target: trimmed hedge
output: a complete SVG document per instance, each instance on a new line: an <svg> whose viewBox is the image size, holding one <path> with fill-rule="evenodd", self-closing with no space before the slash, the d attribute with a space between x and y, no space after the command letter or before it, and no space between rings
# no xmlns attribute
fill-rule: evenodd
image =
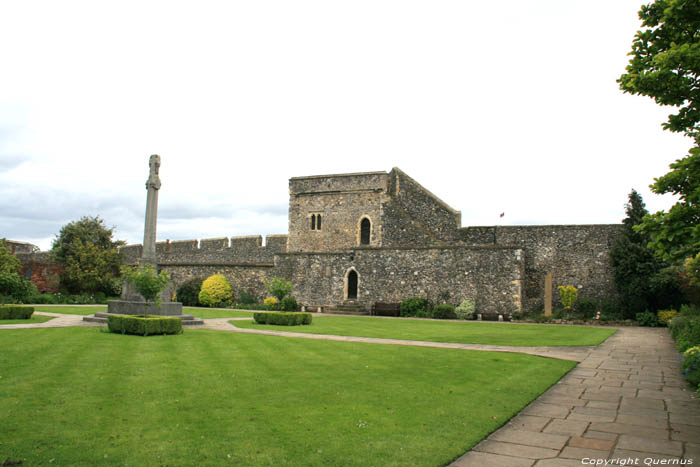
<svg viewBox="0 0 700 467"><path fill-rule="evenodd" d="M154 335L179 334L183 332L182 323L181 319L172 317L147 315L147 317L139 316L115 315L110 315L108 318L108 327L109 331L115 333L141 335L143 336Z"/></svg>
<svg viewBox="0 0 700 467"><path fill-rule="evenodd" d="M7 306L0 306L0 320L30 319L32 315L35 310L34 307L5 305Z"/></svg>
<svg viewBox="0 0 700 467"><path fill-rule="evenodd" d="M281 325L285 326L308 325L312 323L312 314L307 312L268 312L264 313L260 312L261 313L254 313L254 319L256 323L261 324Z"/></svg>

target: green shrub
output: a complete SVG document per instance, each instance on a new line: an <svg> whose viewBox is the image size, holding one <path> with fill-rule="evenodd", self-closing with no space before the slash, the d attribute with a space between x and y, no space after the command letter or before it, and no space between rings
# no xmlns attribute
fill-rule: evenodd
<svg viewBox="0 0 700 467"><path fill-rule="evenodd" d="M636 314L636 320L640 326L653 327L658 326L658 322L657 317L654 313L647 311Z"/></svg>
<svg viewBox="0 0 700 467"><path fill-rule="evenodd" d="M277 277L273 277L270 281L266 281L265 284L267 291L280 302L291 292L292 287L292 283L281 278Z"/></svg>
<svg viewBox="0 0 700 467"><path fill-rule="evenodd" d="M278 302L277 298L273 297L269 297L265 298L263 303L266 309L271 311L279 309L278 308Z"/></svg>
<svg viewBox="0 0 700 467"><path fill-rule="evenodd" d="M601 321L618 321L623 319L623 314L621 309L619 305L616 301L612 300L604 300L600 302Z"/></svg>
<svg viewBox="0 0 700 467"><path fill-rule="evenodd" d="M682 371L687 380L695 387L700 386L700 346L694 346L687 349L683 354Z"/></svg>
<svg viewBox="0 0 700 467"><path fill-rule="evenodd" d="M6 272L0 272L0 304L4 304L9 301L11 303L22 303L27 302L30 297L37 293L36 286L16 273Z"/></svg>
<svg viewBox="0 0 700 467"><path fill-rule="evenodd" d="M176 300L186 306L200 306L199 298L199 294L201 290L204 279L198 277L187 280L176 289Z"/></svg>
<svg viewBox="0 0 700 467"><path fill-rule="evenodd" d="M0 320L28 319L30 319L34 311L34 307L21 306L17 306L7 305L5 306L0 306Z"/></svg>
<svg viewBox="0 0 700 467"><path fill-rule="evenodd" d="M400 315L403 317L425 317L429 316L430 311L430 305L428 300L424 298L420 297L414 297L405 300L401 302L400 309Z"/></svg>
<svg viewBox="0 0 700 467"><path fill-rule="evenodd" d="M453 305L445 304L441 304L434 307L431 312L431 317L437 319L455 319L458 317L455 313L455 308Z"/></svg>
<svg viewBox="0 0 700 467"><path fill-rule="evenodd" d="M475 304L474 300L470 299L466 299L461 302L459 306L455 308L455 314L458 319L470 320L474 318Z"/></svg>
<svg viewBox="0 0 700 467"><path fill-rule="evenodd" d="M241 290L239 296L239 303L242 304L249 305L256 304L257 300L255 295L251 292L247 290Z"/></svg>
<svg viewBox="0 0 700 467"><path fill-rule="evenodd" d="M220 274L215 274L206 279L202 284L199 294L199 301L201 305L212 307L220 307L232 304L233 292L230 284L226 277Z"/></svg>
<svg viewBox="0 0 700 467"><path fill-rule="evenodd" d="M700 316L689 315L685 315L681 312L672 319L669 325L670 334L674 338L677 347L680 352L686 351L689 347L700 346Z"/></svg>
<svg viewBox="0 0 700 467"><path fill-rule="evenodd" d="M183 333L182 323L181 319L172 317L158 316L152 316L150 315L145 317L140 315L129 316L121 315L110 315L108 318L108 327L109 331L115 333L140 335L144 336L153 335L178 334Z"/></svg>
<svg viewBox="0 0 700 467"><path fill-rule="evenodd" d="M567 311L570 311L576 301L578 297L578 290L573 286L567 285L569 286L559 286L560 299L562 304Z"/></svg>
<svg viewBox="0 0 700 467"><path fill-rule="evenodd" d="M280 325L284 326L307 325L311 324L312 320L312 314L307 312L259 312L254 314L254 319L256 323L261 324Z"/></svg>
<svg viewBox="0 0 700 467"><path fill-rule="evenodd" d="M289 312L293 312L297 311L297 306L298 308L297 302L295 297L291 296L287 296L282 299L281 304L282 311Z"/></svg>
<svg viewBox="0 0 700 467"><path fill-rule="evenodd" d="M661 310L657 312L657 316L659 325L663 326L667 326L669 321L676 315L677 315L677 311L675 310Z"/></svg>
<svg viewBox="0 0 700 467"><path fill-rule="evenodd" d="M587 298L580 298L576 305L576 311L580 314L582 318L586 319L590 319L595 317L598 307L595 301Z"/></svg>

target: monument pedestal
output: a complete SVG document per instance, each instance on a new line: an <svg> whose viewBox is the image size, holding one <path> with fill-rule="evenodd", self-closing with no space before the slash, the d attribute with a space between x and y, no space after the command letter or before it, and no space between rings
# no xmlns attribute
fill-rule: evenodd
<svg viewBox="0 0 700 467"><path fill-rule="evenodd" d="M159 306L153 303L149 303L142 301L113 300L108 302L108 312L96 312L93 316L87 316L83 318L84 321L106 323L109 315L154 315L171 317L181 319L183 325L203 325L204 321L189 314L182 314L182 303L176 302L163 303Z"/></svg>

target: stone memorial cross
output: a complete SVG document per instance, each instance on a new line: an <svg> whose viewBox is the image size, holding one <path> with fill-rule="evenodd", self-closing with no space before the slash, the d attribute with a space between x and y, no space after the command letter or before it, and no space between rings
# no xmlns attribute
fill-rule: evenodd
<svg viewBox="0 0 700 467"><path fill-rule="evenodd" d="M159 155L152 155L149 160L150 172L149 177L146 183L147 195L147 200L145 220L143 250L140 263L143 265L150 264L155 266L157 261L156 254L156 227L157 221L158 191L162 185L159 176L159 169L161 162Z"/></svg>

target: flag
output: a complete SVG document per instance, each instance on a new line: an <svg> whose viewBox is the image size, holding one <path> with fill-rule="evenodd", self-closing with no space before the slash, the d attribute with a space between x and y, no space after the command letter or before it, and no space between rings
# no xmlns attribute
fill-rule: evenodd
<svg viewBox="0 0 700 467"><path fill-rule="evenodd" d="M503 218L505 214L503 211L500 215L500 218Z"/></svg>

